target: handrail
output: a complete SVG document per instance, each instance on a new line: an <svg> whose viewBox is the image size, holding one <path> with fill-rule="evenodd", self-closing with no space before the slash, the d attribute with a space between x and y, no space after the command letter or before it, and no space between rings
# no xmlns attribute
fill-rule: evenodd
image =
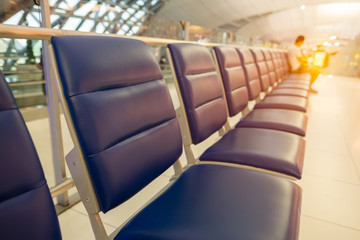
<svg viewBox="0 0 360 240"><path fill-rule="evenodd" d="M66 179L61 183L51 188L50 187L50 191L52 198L56 197L65 192L75 186L72 179L68 178L69 179Z"/></svg>
<svg viewBox="0 0 360 240"><path fill-rule="evenodd" d="M190 41L179 40L162 38L158 38L138 36L129 36L113 34L103 34L92 32L84 32L69 30L58 29L39 27L33 27L14 25L4 24L0 24L0 38L24 39L39 40L50 40L54 36L74 35L93 36L102 36L124 38L134 39L142 41L149 45L162 46L166 46L167 44L180 43L193 43L205 46L209 48L222 45L238 47L244 47L239 45L234 44L216 43L209 43ZM256 48L263 49L263 47L246 46L249 48ZM282 51L282 49L278 49L276 50Z"/></svg>
<svg viewBox="0 0 360 240"><path fill-rule="evenodd" d="M45 80L39 80L35 81L31 81L17 82L11 82L7 84L11 87L27 86L30 85L34 85L45 84Z"/></svg>
<svg viewBox="0 0 360 240"><path fill-rule="evenodd" d="M179 40L161 38L157 38L137 36L126 36L114 34L103 34L92 32L83 32L50 28L22 26L16 25L0 24L0 37L3 38L32 39L30 40L50 40L52 36L74 35L95 36L100 36L117 37L135 39L142 41L150 45L158 45L165 46L170 43L183 43L187 42L191 43L195 43L195 42ZM207 47L211 47L220 45L224 44L212 43L197 43Z"/></svg>

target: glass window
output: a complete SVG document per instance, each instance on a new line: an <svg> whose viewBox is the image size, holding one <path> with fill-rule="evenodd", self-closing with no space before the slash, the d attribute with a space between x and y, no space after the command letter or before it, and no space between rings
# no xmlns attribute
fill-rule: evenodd
<svg viewBox="0 0 360 240"><path fill-rule="evenodd" d="M66 13L66 11L62 9L57 9L59 8L55 9L55 12L58 13Z"/></svg>
<svg viewBox="0 0 360 240"><path fill-rule="evenodd" d="M144 4L145 4L143 0L139 0L135 3L140 6L144 6Z"/></svg>
<svg viewBox="0 0 360 240"><path fill-rule="evenodd" d="M87 15L89 12L97 9L97 5L96 2L93 2L91 1L86 3L82 5L81 6L81 7L75 11L74 10L74 15L81 16L83 17Z"/></svg>
<svg viewBox="0 0 360 240"><path fill-rule="evenodd" d="M51 7L55 5L54 4L58 1L56 0L49 0L49 4Z"/></svg>
<svg viewBox="0 0 360 240"><path fill-rule="evenodd" d="M68 7L73 8L81 1L79 0L66 0L66 5L67 3Z"/></svg>
<svg viewBox="0 0 360 240"><path fill-rule="evenodd" d="M115 6L116 11L119 12L124 11L121 7L117 6Z"/></svg>
<svg viewBox="0 0 360 240"><path fill-rule="evenodd" d="M93 11L89 16L91 18L96 18L99 16L97 14L99 13L97 11Z"/></svg>
<svg viewBox="0 0 360 240"><path fill-rule="evenodd" d="M134 14L135 13L135 9L131 8L128 8L127 11L128 12L131 14Z"/></svg>
<svg viewBox="0 0 360 240"><path fill-rule="evenodd" d="M62 28L62 29L67 30L75 30L78 26L80 24L81 20L80 18L70 17L68 19Z"/></svg>
<svg viewBox="0 0 360 240"><path fill-rule="evenodd" d="M111 22L112 21L114 20L116 16L114 12L111 11L110 13L109 11L108 18Z"/></svg>
<svg viewBox="0 0 360 240"><path fill-rule="evenodd" d="M22 10L18 12L9 18L5 21L3 23L5 24L18 25L24 13L24 11Z"/></svg>
<svg viewBox="0 0 360 240"><path fill-rule="evenodd" d="M1 39L0 46L0 53L2 53L6 52L8 44L9 44L10 40L10 39L1 38L0 41Z"/></svg>
<svg viewBox="0 0 360 240"><path fill-rule="evenodd" d="M51 16L50 14L50 19L51 23L53 23L58 20L59 20L60 16L52 14Z"/></svg>
<svg viewBox="0 0 360 240"><path fill-rule="evenodd" d="M145 14L145 12L141 10L139 10L134 16L139 19L142 18Z"/></svg>
<svg viewBox="0 0 360 240"><path fill-rule="evenodd" d="M125 35L125 32L121 29L116 33L120 35Z"/></svg>
<svg viewBox="0 0 360 240"><path fill-rule="evenodd" d="M130 14L128 12L124 11L121 16L122 19L127 20L130 16Z"/></svg>
<svg viewBox="0 0 360 240"><path fill-rule="evenodd" d="M62 1L58 6L58 8L65 10L71 10L71 9L66 2Z"/></svg>
<svg viewBox="0 0 360 240"><path fill-rule="evenodd" d="M50 20L53 25L53 28L58 29L60 28L68 30L93 31L100 33L104 32L109 24L113 24L116 18L116 24L120 24L120 26L127 25L124 29L118 29L119 34L136 34L146 20L148 14L145 9L145 6L155 5L159 3L159 0L142 0L130 1L108 0L48 0L51 7L51 11ZM39 19L41 17L39 6L35 6L31 9L26 9L16 12L3 23L7 24L18 25L25 14L26 14L25 21L20 24L36 27L42 26ZM135 26L137 28L131 28Z"/></svg>
<svg viewBox="0 0 360 240"><path fill-rule="evenodd" d="M138 26L134 26L132 27L132 31L135 35L140 29L140 27Z"/></svg>
<svg viewBox="0 0 360 240"><path fill-rule="evenodd" d="M26 41L28 40L24 39L16 39L14 42L15 47L18 51L18 49L22 49L26 47Z"/></svg>
<svg viewBox="0 0 360 240"><path fill-rule="evenodd" d="M35 27L40 27L41 23L40 25L41 19L36 19L36 15L35 17L33 13L29 13L26 17L26 21L28 25L28 26ZM40 17L38 14L37 17Z"/></svg>
<svg viewBox="0 0 360 240"><path fill-rule="evenodd" d="M94 6L91 11L93 12L90 15L91 19L92 18L102 17L107 11L105 6L98 4Z"/></svg>
<svg viewBox="0 0 360 240"><path fill-rule="evenodd" d="M152 6L156 5L158 2L158 0L152 0L151 3Z"/></svg>
<svg viewBox="0 0 360 240"><path fill-rule="evenodd" d="M98 23L96 27L95 32L99 33L103 33L105 29L105 27L102 23Z"/></svg>
<svg viewBox="0 0 360 240"><path fill-rule="evenodd" d="M128 25L124 24L126 25L124 25L120 28L125 32L126 32L130 29Z"/></svg>
<svg viewBox="0 0 360 240"><path fill-rule="evenodd" d="M82 24L79 29L79 31L90 32L93 27L95 24L96 23L92 20L86 19Z"/></svg>

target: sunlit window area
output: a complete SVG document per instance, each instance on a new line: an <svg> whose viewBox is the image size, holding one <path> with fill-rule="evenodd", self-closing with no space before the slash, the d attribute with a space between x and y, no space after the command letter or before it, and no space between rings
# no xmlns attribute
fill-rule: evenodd
<svg viewBox="0 0 360 240"><path fill-rule="evenodd" d="M165 1L143 0L132 1L128 0L121 1L117 0L49 0L51 28L84 32L91 32L111 34L126 35L128 36L141 34L141 29L148 19L156 13L163 5ZM20 107L39 105L46 105L45 90L45 82L43 70L42 55L42 44L41 40L12 39L0 38L0 68L4 73L7 81L11 87ZM40 7L35 4L33 0L23 1L13 1L9 0L0 2L0 23L10 25L18 25L32 27L41 27L42 20Z"/></svg>
<svg viewBox="0 0 360 240"><path fill-rule="evenodd" d="M163 5L164 1L154 0L123 1L111 0L105 0L101 1L95 0L49 0L51 14L50 17L52 27L60 29L86 31L86 32L111 33L127 35L137 34L142 25L148 17L154 15ZM34 4L33 1L28 1L27 5L16 4L16 7L11 7L12 1L9 1L9 7L6 16L0 17L0 23L15 25L23 25L35 27L40 27L41 23L41 16L39 7ZM97 27L105 22L107 22L107 26L103 27Z"/></svg>

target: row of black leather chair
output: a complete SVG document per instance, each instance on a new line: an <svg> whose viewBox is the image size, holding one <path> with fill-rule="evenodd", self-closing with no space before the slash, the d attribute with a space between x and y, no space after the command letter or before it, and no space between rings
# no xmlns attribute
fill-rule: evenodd
<svg viewBox="0 0 360 240"><path fill-rule="evenodd" d="M269 74L270 78L271 86L272 90L270 94L276 95L280 95L301 96L307 98L308 96L308 90L310 82L309 75L307 74L293 74L289 75L289 65L287 59L287 53L277 53L273 51L266 50L262 50ZM281 82L281 80L287 81L279 85ZM305 89L304 87L302 84L305 84ZM300 86L297 84L302 83ZM274 67L276 62L276 68ZM277 88L274 87L277 86Z"/></svg>
<svg viewBox="0 0 360 240"><path fill-rule="evenodd" d="M229 70L228 84L233 93L224 95L222 83L210 54L206 48L190 44L170 44L169 48L183 102L182 109L175 110L158 63L146 44L137 40L108 37L81 36L52 37L53 63L61 103L75 147L67 157L68 166L91 221L94 233L97 239L259 239L298 239L301 203L301 188L289 180L260 172L234 167L241 164L300 178L305 143L300 133L294 133L289 130L296 123L280 122L281 118L268 119L262 116L281 114L279 109L260 107L249 114L247 120L252 126L239 126L230 130L200 157L205 163L189 166L182 174L178 159L182 153L182 141L197 144L221 128L228 120L229 98L234 97L235 112L241 110L249 99L256 97L259 85L253 91L249 87L256 85L258 81L241 78L245 72ZM46 182L32 141L3 75L0 75L0 138L1 144L0 159L1 163L0 174L0 239L62 239L59 226ZM101 222L99 211L105 213L128 200L173 164L179 177L169 184L169 188L152 201L121 228L108 236ZM209 161L234 163L233 167L207 163ZM240 88L231 76L240 76ZM224 67L229 62L224 50ZM260 126L263 121L268 127ZM241 65L234 70L245 68ZM285 117L292 114L283 112ZM273 114L265 113L272 110ZM240 96L240 102L235 101Z"/></svg>
<svg viewBox="0 0 360 240"><path fill-rule="evenodd" d="M276 67L276 73L278 78L282 81L279 85L280 88L288 88L305 90L309 90L310 86L310 74L306 73L302 74L293 74L295 73L290 74L290 69L289 64L287 60L287 53L283 52L273 52L271 56L272 56L274 62Z"/></svg>
<svg viewBox="0 0 360 240"><path fill-rule="evenodd" d="M271 101L260 102L255 105L255 109L241 119L241 121L235 126L240 127L253 127L266 128L285 131L305 136L307 121L307 117L302 110L306 110L306 106L303 106L299 109L293 109L293 105L287 105L293 98L292 89L283 89L284 91L276 94L271 88L274 84L270 82L271 73L275 75L274 71L269 72L267 64L264 60L263 52L260 50L236 49L232 47L223 47L215 47L214 49L224 86L228 106L229 116L232 117L245 110L248 106L249 98L248 89L252 89L253 98L258 97L260 93L260 89L254 87L260 84L262 92L267 93L268 97ZM244 64L245 59L248 63L251 59L255 59L252 64ZM256 85L250 83L249 76L253 76L253 81ZM248 50L252 52L253 57L249 54ZM275 96L282 101L274 99ZM306 105L306 98L303 99ZM254 67L255 62L256 68Z"/></svg>
<svg viewBox="0 0 360 240"><path fill-rule="evenodd" d="M207 48L196 44L186 43L182 44L169 44L169 50L181 99L181 107L185 111L179 111L179 116L185 120L182 128L184 143L187 139L191 139L185 147L190 149L192 144L199 144L223 127L229 116L234 116L246 108L249 100L255 100L259 98L261 90L266 91L269 86L269 81L264 81L265 74L260 77L260 72L251 50L246 48L239 49L226 46L214 48L221 78L219 76L213 59ZM304 139L307 121L306 111L307 101L306 97L269 94L255 105L254 110L239 122L234 129L230 129L222 138L210 147L199 157L199 161L233 164L270 171L300 179L302 173L305 143ZM187 154L188 159L192 158L191 154ZM192 152L189 149L186 153Z"/></svg>

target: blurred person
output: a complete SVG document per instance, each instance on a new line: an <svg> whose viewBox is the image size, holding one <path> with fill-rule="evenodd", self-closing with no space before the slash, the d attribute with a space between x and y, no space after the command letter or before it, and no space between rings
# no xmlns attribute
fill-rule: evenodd
<svg viewBox="0 0 360 240"><path fill-rule="evenodd" d="M313 66L320 68L327 68L329 64L329 59L330 55L334 55L338 52L329 53L326 51L324 45L320 44L318 46L317 44L317 49L314 53L313 58Z"/></svg>
<svg viewBox="0 0 360 240"><path fill-rule="evenodd" d="M308 64L307 57L302 54L301 47L305 41L305 37L301 35L296 38L294 45L290 46L288 50L288 58L290 65L291 69L291 73L308 73L311 75L310 84L310 92L315 93L319 92L315 90L311 87L315 81L320 73L319 69L312 67Z"/></svg>

